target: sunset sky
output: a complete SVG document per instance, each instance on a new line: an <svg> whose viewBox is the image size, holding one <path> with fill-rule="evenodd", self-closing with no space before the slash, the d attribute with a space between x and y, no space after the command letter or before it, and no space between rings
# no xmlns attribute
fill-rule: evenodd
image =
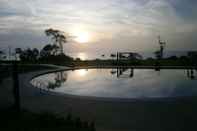
<svg viewBox="0 0 197 131"><path fill-rule="evenodd" d="M34 48L32 47L42 48L45 44L49 43L49 39L45 36L44 31L45 29L52 28L61 30L77 37L73 40L70 40L65 46L65 52L100 52L131 51L153 51L158 47L157 40L157 36L161 35L162 39L166 40L167 44L167 49L172 50L193 50L197 49L197 0L0 0L0 48L7 48L9 45L13 48L18 47L25 48L29 47Z"/></svg>

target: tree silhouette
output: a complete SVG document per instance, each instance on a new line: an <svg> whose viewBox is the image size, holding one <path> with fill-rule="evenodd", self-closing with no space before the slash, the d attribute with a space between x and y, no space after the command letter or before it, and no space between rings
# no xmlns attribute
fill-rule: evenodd
<svg viewBox="0 0 197 131"><path fill-rule="evenodd" d="M61 87L62 84L67 81L67 73L62 71L63 72L58 72L54 75L56 75L54 79L56 81L52 82L50 81L48 84L47 88L49 89L53 89Z"/></svg>
<svg viewBox="0 0 197 131"><path fill-rule="evenodd" d="M39 55L39 50L37 48L31 49L30 48L23 50L20 48L16 48L15 50L15 54L18 54L20 59L20 60L25 61L36 61L38 59Z"/></svg>
<svg viewBox="0 0 197 131"><path fill-rule="evenodd" d="M22 51L22 49L20 48L16 48L15 51L16 54L20 54Z"/></svg>
<svg viewBox="0 0 197 131"><path fill-rule="evenodd" d="M63 44L67 42L67 37L63 34L65 33L59 30L56 30L51 28L46 30L45 31L46 36L52 37L51 38L53 42L53 45L57 45L55 46L59 47L60 51L60 54L63 54ZM56 54L58 52L58 48L55 52Z"/></svg>
<svg viewBox="0 0 197 131"><path fill-rule="evenodd" d="M4 59L5 57L5 53L4 52L0 50L0 60Z"/></svg>
<svg viewBox="0 0 197 131"><path fill-rule="evenodd" d="M56 55L56 53L59 47L57 45L53 45L47 44L48 45L44 46L40 53L40 56L43 57L47 57L52 55Z"/></svg>

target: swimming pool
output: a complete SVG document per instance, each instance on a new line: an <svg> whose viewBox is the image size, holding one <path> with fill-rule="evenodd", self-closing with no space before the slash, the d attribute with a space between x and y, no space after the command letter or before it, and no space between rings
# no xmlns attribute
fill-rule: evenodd
<svg viewBox="0 0 197 131"><path fill-rule="evenodd" d="M158 71L153 70L149 69L143 69L121 68L115 69L80 69L72 71L71 70L59 72L51 73L39 76L35 78L30 82L37 87L46 90L73 95L82 96L113 98L163 98L174 97L193 96L197 96L197 80L194 78L197 74L196 70L165 69Z"/></svg>

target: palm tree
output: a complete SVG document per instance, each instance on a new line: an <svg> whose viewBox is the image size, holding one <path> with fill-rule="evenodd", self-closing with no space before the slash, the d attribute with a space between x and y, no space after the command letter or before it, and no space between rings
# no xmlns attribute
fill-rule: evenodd
<svg viewBox="0 0 197 131"><path fill-rule="evenodd" d="M32 53L35 61L36 60L37 60L39 56L39 52L40 53L38 49L36 48L35 47L32 51Z"/></svg>
<svg viewBox="0 0 197 131"><path fill-rule="evenodd" d="M45 33L48 37L49 35L54 42L53 45L57 45L60 49L60 54L64 54L63 51L63 44L67 42L67 38L64 34L64 32L58 30L52 29L51 28L46 30L45 29Z"/></svg>

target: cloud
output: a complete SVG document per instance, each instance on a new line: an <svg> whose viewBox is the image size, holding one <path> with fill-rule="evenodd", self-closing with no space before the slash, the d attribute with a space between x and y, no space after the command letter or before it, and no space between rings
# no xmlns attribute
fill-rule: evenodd
<svg viewBox="0 0 197 131"><path fill-rule="evenodd" d="M160 35L169 41L169 47L176 49L191 49L196 48L196 38L193 34L197 34L196 22L197 24L197 7L196 9L197 2L194 0L124 0L52 0L13 0L15 1L7 0L0 0L0 36L1 46L7 44L14 44L20 46L31 46L35 43L41 43L46 41L43 31L47 28L51 27L63 30L69 33L75 28L81 28L97 35L96 41L88 46L86 51L91 50L96 46L93 44L97 44L98 48L112 47L114 50L119 49L151 50L155 47L154 44L157 35ZM186 47L182 41L189 41L190 45ZM35 44L33 45L37 46L40 44Z"/></svg>

